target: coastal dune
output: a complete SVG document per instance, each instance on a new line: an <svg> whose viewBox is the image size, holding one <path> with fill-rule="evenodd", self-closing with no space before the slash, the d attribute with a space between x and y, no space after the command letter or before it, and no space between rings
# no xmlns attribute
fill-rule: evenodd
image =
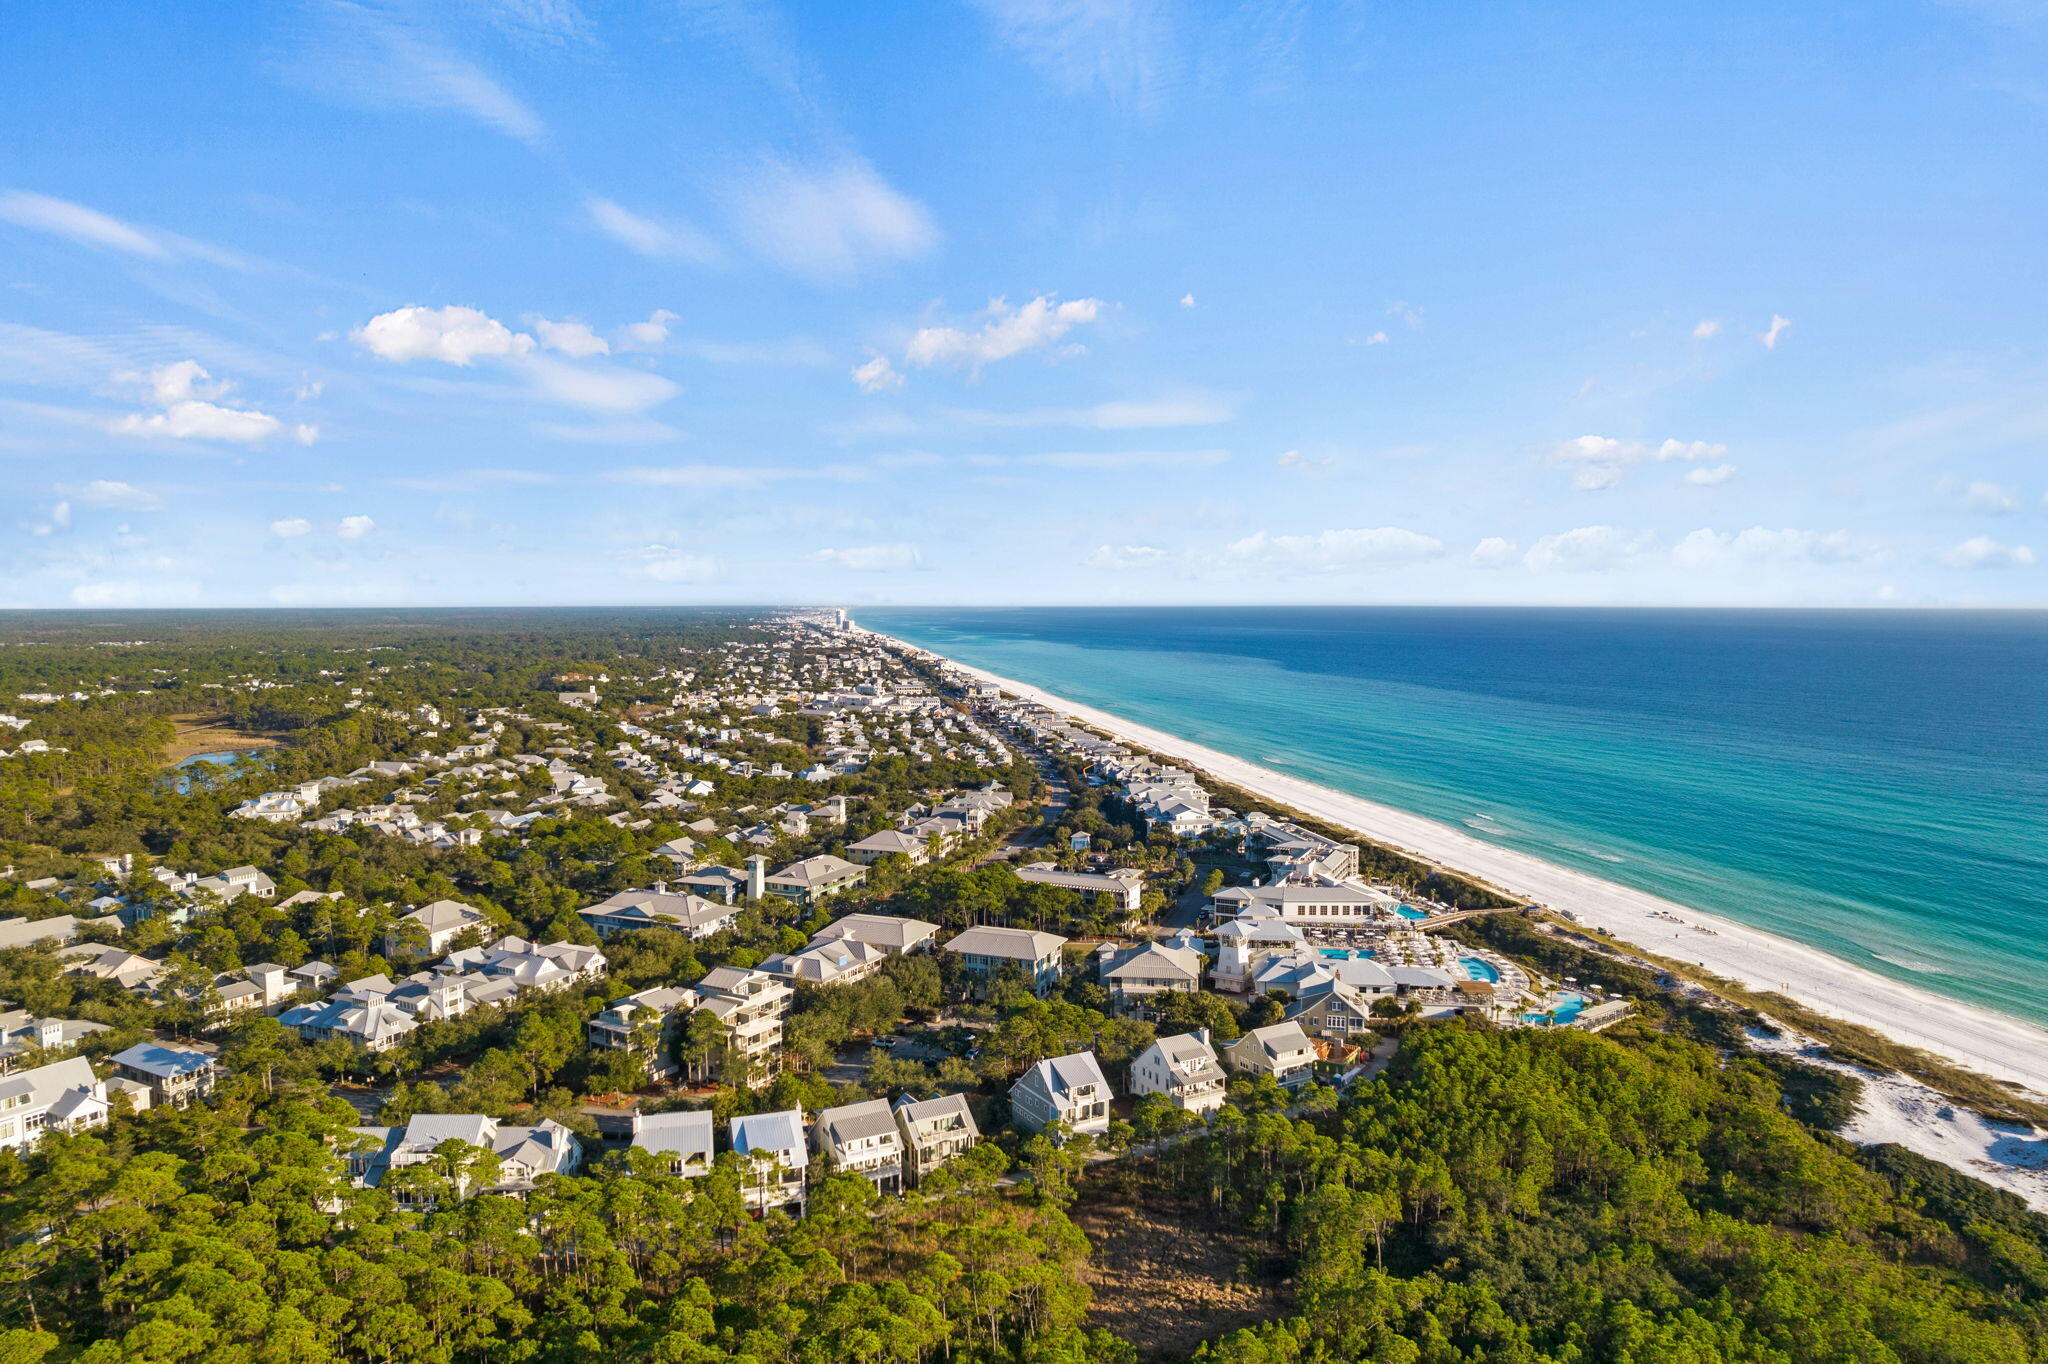
<svg viewBox="0 0 2048 1364"><path fill-rule="evenodd" d="M948 659L953 666L1016 695L1055 709L1128 743L1382 844L1555 909L1660 956L1692 963L1755 990L1775 991L1822 1013L1857 1024L1983 1074L2048 1095L2048 1032L1870 972L1817 950L1508 848L1498 846L1450 826L1264 768L1214 749L1054 695L1041 688Z"/></svg>

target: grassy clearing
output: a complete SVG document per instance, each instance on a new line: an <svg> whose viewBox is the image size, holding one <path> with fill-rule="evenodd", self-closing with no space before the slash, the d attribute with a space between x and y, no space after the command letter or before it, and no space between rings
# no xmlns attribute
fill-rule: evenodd
<svg viewBox="0 0 2048 1364"><path fill-rule="evenodd" d="M230 724L227 716L193 715L170 716L176 728L174 736L164 748L163 766L171 766L197 755L248 749L276 748L282 745L277 738L236 730Z"/></svg>

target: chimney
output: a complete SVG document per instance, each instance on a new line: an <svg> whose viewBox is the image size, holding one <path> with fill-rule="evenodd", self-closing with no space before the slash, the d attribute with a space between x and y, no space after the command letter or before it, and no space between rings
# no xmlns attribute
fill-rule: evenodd
<svg viewBox="0 0 2048 1364"><path fill-rule="evenodd" d="M1210 1031L1208 1027L1204 1026L1196 1030L1195 1036L1200 1043L1206 1047L1210 1045Z"/></svg>
<svg viewBox="0 0 2048 1364"><path fill-rule="evenodd" d="M750 899L759 899L765 896L765 876L766 858L757 853L749 856L746 861L748 875L747 880L747 894Z"/></svg>
<svg viewBox="0 0 2048 1364"><path fill-rule="evenodd" d="M658 880L653 883L653 890L655 894L662 895L667 893L666 882L662 880Z"/></svg>

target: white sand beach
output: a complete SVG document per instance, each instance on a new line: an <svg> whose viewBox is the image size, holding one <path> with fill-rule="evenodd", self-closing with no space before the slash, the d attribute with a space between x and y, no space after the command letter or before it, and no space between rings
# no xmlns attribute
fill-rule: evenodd
<svg viewBox="0 0 2048 1364"><path fill-rule="evenodd" d="M1477 878L1516 896L1569 912L1582 924L1597 927L1660 956L1690 962L1749 987L1777 992L1818 1011L1863 1026L1981 1073L2048 1095L2048 1031L1947 999L1849 964L1823 952L1486 841L1444 824L1294 778L999 675L948 660L969 673L1176 762L1432 863Z"/></svg>

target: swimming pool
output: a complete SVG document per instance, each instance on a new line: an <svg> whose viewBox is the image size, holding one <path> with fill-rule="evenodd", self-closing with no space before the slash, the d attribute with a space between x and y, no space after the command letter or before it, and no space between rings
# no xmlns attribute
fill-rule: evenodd
<svg viewBox="0 0 2048 1364"><path fill-rule="evenodd" d="M1405 905L1399 905L1395 912L1401 917L1411 920L1423 920L1429 917L1428 913Z"/></svg>
<svg viewBox="0 0 2048 1364"><path fill-rule="evenodd" d="M1469 978L1474 981L1489 983L1497 983L1500 978L1498 970L1491 964L1480 958L1469 957L1460 959L1460 964L1466 971Z"/></svg>
<svg viewBox="0 0 2048 1364"><path fill-rule="evenodd" d="M1344 960L1351 959L1368 959L1374 956L1373 951L1366 949L1352 949L1320 948L1317 953L1324 958Z"/></svg>
<svg viewBox="0 0 2048 1364"><path fill-rule="evenodd" d="M1539 1025L1568 1025L1580 1015L1590 1001L1589 997L1581 994L1567 992L1560 995L1558 1004L1548 1012L1528 1012L1521 1016L1524 1022Z"/></svg>

